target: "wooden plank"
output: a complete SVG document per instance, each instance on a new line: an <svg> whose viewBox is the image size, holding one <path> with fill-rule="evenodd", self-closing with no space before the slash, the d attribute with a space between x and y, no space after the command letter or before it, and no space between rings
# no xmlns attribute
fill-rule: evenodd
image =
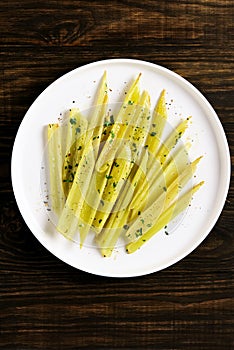
<svg viewBox="0 0 234 350"><path fill-rule="evenodd" d="M54 80L71 70L84 64L107 58L136 58L159 64L173 70L193 83L209 100L217 112L226 132L232 155L234 151L233 86L233 0L184 0L178 1L130 0L109 2L102 0L83 1L31 0L2 0L0 4L0 142L0 269L0 349L8 350L23 349L35 350L44 349L112 348L133 348L169 350L173 349L210 350L231 349L233 345L233 268L234 187L232 182L224 209L212 232L196 250L180 262L158 273L142 277L129 279L113 279L90 275L70 267L53 256L39 243L26 226L18 210L11 187L10 170L11 151L17 130L27 110L36 97Z"/></svg>

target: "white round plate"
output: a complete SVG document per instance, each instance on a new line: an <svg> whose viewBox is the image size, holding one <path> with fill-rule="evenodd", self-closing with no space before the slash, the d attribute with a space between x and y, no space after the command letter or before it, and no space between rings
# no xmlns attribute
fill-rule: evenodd
<svg viewBox="0 0 234 350"><path fill-rule="evenodd" d="M230 155L225 135L221 124L214 110L200 92L182 77L167 69L157 65L142 61L127 59L112 59L92 63L69 72L53 83L37 98L27 112L19 128L15 141L12 156L12 181L15 197L21 213L28 227L43 246L60 259L70 265L81 270L98 275L114 277L127 277L144 275L161 270L175 263L183 258L196 248L204 239L212 229L220 214L224 205L228 190L230 178ZM156 102L162 88L166 89L169 111L169 122L174 126L179 120L180 116L185 117L192 115L192 122L184 136L192 141L192 146L190 155L192 159L200 155L204 156L198 168L196 182L204 179L205 183L195 195L191 205L177 227L167 236L163 230L158 233L138 251L132 254L127 254L122 246L115 252L111 258L103 258L96 247L85 246L81 250L78 244L65 239L62 235L56 232L48 217L43 201L40 181L42 160L45 143L43 136L45 125L58 121L59 115L74 106L73 100L81 111L89 108L92 104L97 87L104 70L107 71L110 90L110 103L123 101L123 92L129 87L129 83L141 72L141 90L146 89L151 97L152 105Z"/></svg>

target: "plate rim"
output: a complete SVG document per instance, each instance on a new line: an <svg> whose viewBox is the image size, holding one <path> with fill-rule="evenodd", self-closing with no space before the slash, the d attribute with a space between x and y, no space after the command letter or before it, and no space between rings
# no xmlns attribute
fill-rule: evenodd
<svg viewBox="0 0 234 350"><path fill-rule="evenodd" d="M161 271L171 266L185 258L187 256L201 244L213 229L221 214L225 204L229 189L231 176L231 165L230 152L226 135L222 124L216 112L209 101L205 97L193 84L177 73L163 66L147 61L137 59L125 58L115 58L111 59L105 59L92 62L73 69L59 77L50 84L36 97L27 110L22 120L19 125L15 138L12 150L11 161L11 180L14 196L20 213L28 228L36 238L46 249L60 260L76 269L98 276L124 278L144 276L152 273ZM75 265L70 262L65 260L49 247L44 244L39 234L35 233L30 224L30 221L24 211L18 195L18 191L14 174L14 167L17 148L17 141L24 124L30 116L30 111L36 103L38 103L43 96L45 94L57 84L58 84L64 79L68 78L77 72L89 69L91 67L99 65L108 65L114 63L127 64L131 63L146 66L152 68L153 70L157 69L171 76L176 80L184 84L195 93L206 107L208 108L216 122L216 126L222 139L222 150L225 152L225 162L226 168L224 169L225 173L225 182L223 194L219 201L218 211L216 209L216 214L212 219L207 229L201 234L199 239L184 252L158 268L152 267L143 273L112 273L110 270L110 273L94 272ZM219 145L218 149L221 149Z"/></svg>

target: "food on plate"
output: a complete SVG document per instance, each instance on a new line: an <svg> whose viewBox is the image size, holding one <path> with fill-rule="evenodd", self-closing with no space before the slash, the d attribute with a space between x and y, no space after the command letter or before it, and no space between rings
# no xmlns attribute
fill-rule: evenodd
<svg viewBox="0 0 234 350"><path fill-rule="evenodd" d="M110 113L108 105L108 90L107 75L104 71L97 93L95 104L88 119L84 117L78 108L73 108L69 112L65 123L48 124L48 155L50 186L50 201L52 210L58 215L57 230L67 238L72 240L75 234L79 231L80 248L84 245L88 234L93 230L95 237L95 241L103 257L110 257L120 238L125 240L126 249L127 253L133 253L142 246L153 236L188 207L195 192L202 186L203 182L192 184L192 179L201 157L190 162L188 155L191 145L180 141L189 125L190 116L179 122L177 126L164 136L167 124L166 91L163 89L152 112L150 94L146 91L141 92L140 87L141 72L137 77L126 94L124 100L115 115Z"/></svg>

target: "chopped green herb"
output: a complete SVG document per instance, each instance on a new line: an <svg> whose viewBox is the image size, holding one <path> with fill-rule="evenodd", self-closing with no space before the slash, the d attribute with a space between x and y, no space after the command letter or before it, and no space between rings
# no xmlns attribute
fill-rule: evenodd
<svg viewBox="0 0 234 350"><path fill-rule="evenodd" d="M166 193L167 189L164 185L163 189Z"/></svg>
<svg viewBox="0 0 234 350"><path fill-rule="evenodd" d="M72 125L76 124L77 120L76 122L76 118L72 118L71 117L70 122Z"/></svg>
<svg viewBox="0 0 234 350"><path fill-rule="evenodd" d="M116 188L117 185L114 181L113 183L113 187Z"/></svg>
<svg viewBox="0 0 234 350"><path fill-rule="evenodd" d="M114 165L115 167L119 167L119 165L115 160Z"/></svg>
<svg viewBox="0 0 234 350"><path fill-rule="evenodd" d="M148 226L146 227L151 227L153 225L150 223L146 225Z"/></svg>
<svg viewBox="0 0 234 350"><path fill-rule="evenodd" d="M111 179L113 177L110 175L106 175L107 180L108 179Z"/></svg>
<svg viewBox="0 0 234 350"><path fill-rule="evenodd" d="M150 136L155 136L156 134L156 132L151 132Z"/></svg>
<svg viewBox="0 0 234 350"><path fill-rule="evenodd" d="M127 224L122 227L126 230L128 230L129 226Z"/></svg>
<svg viewBox="0 0 234 350"><path fill-rule="evenodd" d="M116 136L115 135L113 131L112 129L111 132L110 131L112 139Z"/></svg>
<svg viewBox="0 0 234 350"><path fill-rule="evenodd" d="M141 224L144 224L144 219L139 220L143 223Z"/></svg>
<svg viewBox="0 0 234 350"><path fill-rule="evenodd" d="M76 134L80 133L81 130L80 127L78 127L75 129L76 133Z"/></svg>
<svg viewBox="0 0 234 350"><path fill-rule="evenodd" d="M82 146L79 146L77 150L81 150L82 148Z"/></svg>
<svg viewBox="0 0 234 350"><path fill-rule="evenodd" d="M104 205L104 201L102 199L100 202L103 207Z"/></svg>
<svg viewBox="0 0 234 350"><path fill-rule="evenodd" d="M176 136L175 145L176 145L181 137L182 136L182 132L179 132L177 138Z"/></svg>
<svg viewBox="0 0 234 350"><path fill-rule="evenodd" d="M111 124L114 124L114 118L112 114L110 117L110 120Z"/></svg>
<svg viewBox="0 0 234 350"><path fill-rule="evenodd" d="M140 237L141 235L142 237L142 228L141 228L137 230L135 234L136 238Z"/></svg>
<svg viewBox="0 0 234 350"><path fill-rule="evenodd" d="M130 100L128 101L128 105L133 105L134 102Z"/></svg>

